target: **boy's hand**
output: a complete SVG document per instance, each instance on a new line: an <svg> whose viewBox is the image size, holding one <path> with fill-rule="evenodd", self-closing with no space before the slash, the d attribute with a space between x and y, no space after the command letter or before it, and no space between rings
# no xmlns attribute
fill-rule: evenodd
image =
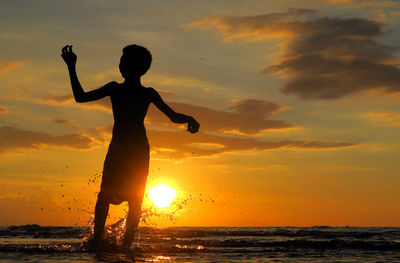
<svg viewBox="0 0 400 263"><path fill-rule="evenodd" d="M188 122L188 127L187 131L191 132L189 133L194 133L198 132L200 125L193 117L190 117L190 120Z"/></svg>
<svg viewBox="0 0 400 263"><path fill-rule="evenodd" d="M77 59L77 55L72 51L72 45L66 45L66 46L62 48L62 53L61 55L68 67L74 67L76 63Z"/></svg>

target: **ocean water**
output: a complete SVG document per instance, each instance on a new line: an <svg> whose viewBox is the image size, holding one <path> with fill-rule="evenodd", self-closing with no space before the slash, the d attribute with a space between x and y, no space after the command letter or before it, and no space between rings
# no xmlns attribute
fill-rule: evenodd
<svg viewBox="0 0 400 263"><path fill-rule="evenodd" d="M229 227L183 227L161 228L141 227L139 233L139 240L132 245L132 252L126 252L110 251L97 254L88 252L85 246L85 241L91 232L89 227L57 227L33 225L0 227L0 262L158 262L249 262L253 263L258 262L400 262L400 228L382 228L334 227ZM118 231L108 230L109 235L118 235Z"/></svg>

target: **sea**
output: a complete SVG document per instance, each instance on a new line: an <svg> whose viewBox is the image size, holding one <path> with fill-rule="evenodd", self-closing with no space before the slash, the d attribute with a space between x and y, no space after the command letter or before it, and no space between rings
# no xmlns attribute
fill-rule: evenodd
<svg viewBox="0 0 400 263"><path fill-rule="evenodd" d="M227 262L248 262L252 263L261 262L400 262L400 228L384 227L332 227L326 226L304 227L172 227L168 228L140 227L137 240L133 243L130 251L120 251L113 246L98 253L89 252L86 245L91 233L91 227L72 227L28 225L0 227L0 262L53 262L57 263L68 262L212 262L222 263ZM119 231L115 226L107 229L107 233L110 244L118 242Z"/></svg>

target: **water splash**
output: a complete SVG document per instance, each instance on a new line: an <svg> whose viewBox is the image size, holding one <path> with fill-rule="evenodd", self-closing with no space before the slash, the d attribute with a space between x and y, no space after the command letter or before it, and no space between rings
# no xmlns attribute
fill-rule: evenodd
<svg viewBox="0 0 400 263"><path fill-rule="evenodd" d="M152 222L152 219L157 218L166 219L174 222L176 214L183 209L187 205L190 198L185 199L177 200L172 203L170 207L166 208L158 208L154 206L147 208L143 209L140 219L140 223L149 226L156 226L156 223ZM105 226L104 234L103 239L103 244L104 250L109 251L116 251L121 250L123 237L126 230L127 224L127 217L129 211L125 210L126 215L123 217L118 219L115 223ZM88 231L83 234L82 243L82 250L91 250L91 243L93 242L94 226L94 214L90 213L90 218L88 222ZM140 228L138 228L135 234L135 238L133 244L133 248L140 251ZM157 259L157 261L164 261L166 260L161 260Z"/></svg>
<svg viewBox="0 0 400 263"><path fill-rule="evenodd" d="M176 218L176 214L180 211L182 211L188 204L188 203L191 199L191 197L190 197L182 199L178 199L172 202L170 206L165 208L160 208L156 206L153 205L147 208L142 209L142 214L140 219L140 223L141 222L147 225L155 226L158 225L151 220L155 218L161 219L165 219L175 223Z"/></svg>
<svg viewBox="0 0 400 263"><path fill-rule="evenodd" d="M117 251L121 250L122 246L122 240L126 227L126 217L122 218L115 223L110 225L106 225L104 230L104 234L102 242L102 250L107 251ZM87 251L93 250L93 245L94 239L93 241L94 229L94 215L92 214L88 223L88 229L83 235L81 248L84 250Z"/></svg>

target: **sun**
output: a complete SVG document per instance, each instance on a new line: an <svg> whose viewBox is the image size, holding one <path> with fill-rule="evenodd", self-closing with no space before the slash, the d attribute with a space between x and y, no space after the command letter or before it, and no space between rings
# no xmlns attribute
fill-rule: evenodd
<svg viewBox="0 0 400 263"><path fill-rule="evenodd" d="M150 198L156 206L160 208L169 206L175 197L177 192L175 190L168 186L164 185L158 185L149 190L149 196Z"/></svg>

